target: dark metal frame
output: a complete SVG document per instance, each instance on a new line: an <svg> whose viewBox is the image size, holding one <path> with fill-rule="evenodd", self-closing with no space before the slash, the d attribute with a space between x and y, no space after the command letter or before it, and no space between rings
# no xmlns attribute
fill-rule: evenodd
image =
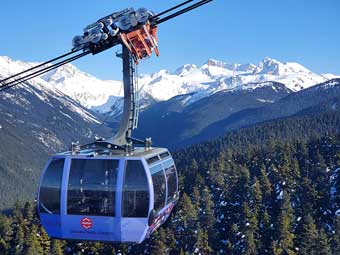
<svg viewBox="0 0 340 255"><path fill-rule="evenodd" d="M122 44L122 54L116 55L122 58L123 64L123 74L124 96L124 102L123 111L119 127L117 133L113 137L106 139L99 139L92 143L84 145L72 144L71 147L71 153L77 153L83 149L89 149L97 151L101 151L106 150L113 151L115 150L120 151L124 151L128 154L134 150L134 145L142 145L147 149L151 148L152 142L151 138L147 138L144 140L137 139L132 137L132 131L137 127L138 115L138 91L135 74L136 74L136 65L133 58L131 54L126 46Z"/></svg>

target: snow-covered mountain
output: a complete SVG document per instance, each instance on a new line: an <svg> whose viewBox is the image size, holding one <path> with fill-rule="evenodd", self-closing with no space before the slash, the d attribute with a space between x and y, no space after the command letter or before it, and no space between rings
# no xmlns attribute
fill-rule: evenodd
<svg viewBox="0 0 340 255"><path fill-rule="evenodd" d="M111 106L115 105L118 99L123 96L123 90L121 81L107 80L101 80L94 77L87 73L81 71L71 64L68 64L52 71L41 77L42 79L51 84L69 96L77 101L82 105L88 108L97 110L102 112L109 111Z"/></svg>
<svg viewBox="0 0 340 255"><path fill-rule="evenodd" d="M153 102L158 101L164 101L178 95L194 93L186 103L188 105L210 95L223 90L231 90L254 89L260 84L266 84L266 82L278 82L283 84L289 89L295 92L326 81L329 79L339 77L332 74L319 75L309 70L297 63L291 62L284 63L265 57L258 65L250 64L240 64L226 63L211 59L201 66L190 64L184 65L173 72L164 70L151 74L144 74L139 77L140 98L144 99L142 107L146 107ZM43 80L51 86L61 91L75 100L85 107L100 112L119 112L121 108L122 102L121 98L123 94L122 82L111 80L100 80L87 73L81 71L71 64L67 64L39 78ZM7 57L0 57L0 74L4 77L11 75L28 68L37 63L27 63L19 61L14 61Z"/></svg>
<svg viewBox="0 0 340 255"><path fill-rule="evenodd" d="M223 90L246 89L251 89L253 85L255 88L258 83L271 82L277 82L285 84L287 88L295 92L323 82L333 76L331 75L324 76L314 73L297 63L290 62L284 63L268 58L264 58L257 66L252 64L228 64L216 60L210 59L203 65L199 67L194 65L185 65L178 69L173 73L163 70L157 73L150 75L144 75L141 79L140 83L145 91L159 100L166 100L176 95L197 92L192 101L188 101L189 104L194 102L202 98Z"/></svg>
<svg viewBox="0 0 340 255"><path fill-rule="evenodd" d="M49 87L62 92L76 101L86 108L93 109L97 109L102 112L109 111L111 107L105 108L109 102L112 107L123 95L122 83L119 81L104 81L96 78L87 73L81 71L71 64L67 64L40 77L33 79L33 82L39 83L41 85ZM34 63L18 61L13 60L8 57L0 57L0 77L5 78L34 66L39 63Z"/></svg>

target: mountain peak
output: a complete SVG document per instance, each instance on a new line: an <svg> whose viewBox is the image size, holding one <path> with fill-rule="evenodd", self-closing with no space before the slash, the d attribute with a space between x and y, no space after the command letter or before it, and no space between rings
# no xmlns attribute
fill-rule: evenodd
<svg viewBox="0 0 340 255"><path fill-rule="evenodd" d="M20 72L27 69L32 67L38 63L29 62L25 62L17 60L15 60L7 56L0 56L0 76L3 77L7 77Z"/></svg>
<svg viewBox="0 0 340 255"><path fill-rule="evenodd" d="M280 75L283 70L282 71L282 67L285 66L280 62L274 59L267 57L265 57L254 70L254 74L265 74L276 75Z"/></svg>
<svg viewBox="0 0 340 255"><path fill-rule="evenodd" d="M275 59L271 58L267 56L263 58L262 62L269 63L281 63L281 62Z"/></svg>
<svg viewBox="0 0 340 255"><path fill-rule="evenodd" d="M53 70L42 76L42 78L48 82L52 82L61 81L66 79L70 79L74 77L82 74L82 72L77 69L74 65L70 64L66 64Z"/></svg>
<svg viewBox="0 0 340 255"><path fill-rule="evenodd" d="M172 75L171 74L168 70L164 69L163 69L159 70L159 71L152 74L151 76L152 78L167 77L168 75Z"/></svg>
<svg viewBox="0 0 340 255"><path fill-rule="evenodd" d="M226 64L223 62L218 60L212 59L211 58L207 60L206 65L210 66L214 66L224 68Z"/></svg>
<svg viewBox="0 0 340 255"><path fill-rule="evenodd" d="M253 73L256 74L281 76L291 74L313 74L312 72L300 64L295 62L287 62L283 63L277 60L267 57L265 57L259 64L257 68L256 67Z"/></svg>
<svg viewBox="0 0 340 255"><path fill-rule="evenodd" d="M213 59L208 59L208 61L202 66L212 67L217 67L225 69L228 71L239 72L253 72L256 67L256 66L250 63L246 64L232 63L228 63Z"/></svg>
<svg viewBox="0 0 340 255"><path fill-rule="evenodd" d="M197 66L193 64L186 64L177 69L174 73L176 75L178 75L182 77L186 75L192 71L198 68L197 67Z"/></svg>
<svg viewBox="0 0 340 255"><path fill-rule="evenodd" d="M0 62L9 62L7 63L14 61L12 59L7 56L0 56Z"/></svg>

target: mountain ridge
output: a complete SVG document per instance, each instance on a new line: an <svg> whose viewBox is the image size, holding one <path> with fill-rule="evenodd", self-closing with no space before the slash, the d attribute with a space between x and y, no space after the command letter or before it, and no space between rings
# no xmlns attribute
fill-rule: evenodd
<svg viewBox="0 0 340 255"><path fill-rule="evenodd" d="M237 91L222 91L194 103L181 109L176 108L175 113L173 104L179 101L179 98L172 99L152 106L141 114L141 123L139 128L136 133L142 137L147 134L153 138L155 142L163 146L177 149L192 144L215 138L233 130L272 120L291 116L309 108L313 108L315 112L323 110L320 107L328 103L327 110L336 107L339 103L335 104L340 97L340 79L335 79L294 93L286 88L283 84L278 83L272 84L272 87L268 86L260 87L250 91L243 90ZM157 128L150 124L151 119L157 124ZM164 137L164 133L171 133L171 135ZM184 95L181 100L187 100ZM171 105L171 107L163 107L167 105Z"/></svg>
<svg viewBox="0 0 340 255"><path fill-rule="evenodd" d="M154 73L140 75L138 80L140 91L140 98L145 99L141 105L143 109L155 102L164 101L175 96L192 93L197 94L185 103L190 104L220 91L228 89L233 90L252 89L256 84L268 82L278 82L283 84L292 91L296 92L328 80L326 79L339 77L333 74L320 75L312 72L298 63L292 62L283 63L266 56L258 65L248 64L226 63L220 60L208 59L203 65L199 66L192 64L187 64L183 65L172 72L164 69ZM43 80L72 98L85 107L101 113L120 112L117 108L123 104L119 102L123 95L122 82L113 80L101 80L91 75L80 70L71 64L67 64L36 79L40 81ZM25 62L13 60L8 57L0 57L0 75L4 78L33 66L38 63Z"/></svg>

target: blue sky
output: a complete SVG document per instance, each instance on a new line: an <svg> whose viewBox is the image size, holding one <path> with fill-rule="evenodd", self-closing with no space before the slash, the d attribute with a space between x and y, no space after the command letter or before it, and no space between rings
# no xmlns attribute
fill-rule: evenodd
<svg viewBox="0 0 340 255"><path fill-rule="evenodd" d="M281 1L265 0L240 0L236 1L222 0L214 0L214 2L161 25L159 33L159 42L161 54L159 58L153 57L141 63L139 69L139 73L148 73L164 69L173 70L184 64L190 63L201 65L209 58L213 58L228 62L256 64L266 56L283 61L296 61L316 72L323 73L328 72L340 75L340 0L310 0L306 1L288 0ZM185 0L152 1L148 0L103 0L99 1L77 0L65 0L51 1L41 0L27 1L1 0L0 11L1 32L0 39L0 54L16 59L28 61L44 61L70 50L73 36L80 34L83 28L88 24L115 11L128 7L146 7L153 10L157 13ZM103 79L121 79L121 63L113 54L120 48L114 48L95 56L88 56L74 63L79 68Z"/></svg>

